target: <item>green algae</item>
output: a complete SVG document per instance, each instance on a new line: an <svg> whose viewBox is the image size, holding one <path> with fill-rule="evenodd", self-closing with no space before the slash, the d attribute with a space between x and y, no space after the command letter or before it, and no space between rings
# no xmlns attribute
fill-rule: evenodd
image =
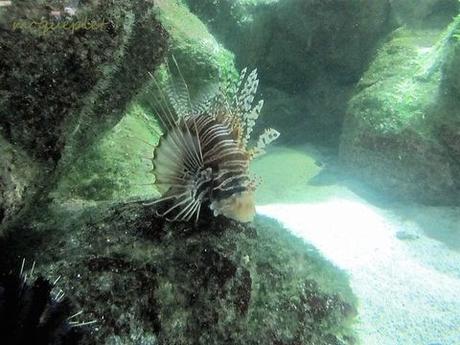
<svg viewBox="0 0 460 345"><path fill-rule="evenodd" d="M156 97L161 97L158 93L157 82L161 85L169 72L163 64L155 73L156 82L149 78L144 84L119 122L73 163L70 171L64 175L54 195L60 198L79 198L93 200L126 200L136 198L151 199L157 195L155 187L149 184L153 184L152 164L153 150L158 141L159 128L155 118L155 110L152 106L152 100ZM179 2L161 2L155 13L170 36L170 49L169 68L172 73L177 73L174 61L177 61L178 67L187 83L192 99L210 87L226 80L235 78L239 75L234 67L234 55L219 45L209 33L204 25Z"/></svg>
<svg viewBox="0 0 460 345"><path fill-rule="evenodd" d="M170 53L176 59L181 70L182 75L187 82L192 97L208 84L217 82L221 79L227 76L233 76L237 75L234 65L234 55L223 47L209 32L206 26L180 2L176 1L167 1L158 3L157 14L159 19L165 27L170 36Z"/></svg>
<svg viewBox="0 0 460 345"><path fill-rule="evenodd" d="M153 185L154 181L152 166L153 151L158 142L159 128L152 119L153 115L148 116L146 110L134 102L122 119L113 129L108 132L86 152L76 160L68 174L63 178L54 194L58 198L67 199L112 200L127 200L134 197L151 198L157 195L156 189Z"/></svg>
<svg viewBox="0 0 460 345"><path fill-rule="evenodd" d="M159 344L219 344L229 342L236 344L320 344L355 344L352 325L356 312L356 300L349 286L347 275L329 263L312 247L292 235L275 222L264 217L257 217L253 226L243 225L220 218L207 218L194 227L182 223L170 224L154 217L151 210L139 204L115 205L111 202L85 203L68 201L56 205L31 223L35 229L29 236L30 228L15 229L15 235L0 239L0 249L9 248L0 266L14 265L18 251L36 261L36 271L50 277L61 275L60 288L70 294L79 308L84 308L86 317L100 320L89 344L111 341L127 344L136 344L139 339L154 339Z"/></svg>
<svg viewBox="0 0 460 345"><path fill-rule="evenodd" d="M445 142L445 135L440 135L443 119L452 124L456 116L446 110L445 101L451 98L446 91L445 82L450 79L450 72L446 73L452 43L450 39L452 27L444 31L434 30L419 30L399 28L380 47L374 60L357 85L356 93L349 102L341 138L340 155L343 165L350 174L366 181L371 181L374 189L397 198L439 203L451 203L458 198L457 165L448 152ZM448 141L452 143L454 135L449 133Z"/></svg>

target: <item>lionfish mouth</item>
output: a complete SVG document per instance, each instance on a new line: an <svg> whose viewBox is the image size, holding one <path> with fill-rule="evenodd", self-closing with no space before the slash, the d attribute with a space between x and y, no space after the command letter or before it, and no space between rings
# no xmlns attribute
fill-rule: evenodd
<svg viewBox="0 0 460 345"><path fill-rule="evenodd" d="M152 105L163 128L164 133L155 151L153 159L155 182L161 194L161 198L144 205L163 204L162 211L157 210L158 215L170 221L198 221L203 206L210 208L215 216L220 215L242 222L250 222L255 214L254 192L256 187L256 181L249 174L249 163L255 157L264 153L264 148L280 135L275 129L266 129L253 148L247 148L251 133L263 105L263 100L252 106L258 85L257 70L253 71L247 75L247 69L242 70L238 82L220 88L199 102L192 102L187 85L176 62L173 58L179 77L176 81L167 64L169 74L165 85L162 89L154 77L158 95L153 97Z"/></svg>

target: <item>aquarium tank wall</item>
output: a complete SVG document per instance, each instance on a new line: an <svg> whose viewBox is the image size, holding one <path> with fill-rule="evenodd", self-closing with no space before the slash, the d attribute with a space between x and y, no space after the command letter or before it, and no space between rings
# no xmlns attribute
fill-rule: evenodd
<svg viewBox="0 0 460 345"><path fill-rule="evenodd" d="M460 6L458 0L4 0L0 4L0 345L456 345L460 344Z"/></svg>

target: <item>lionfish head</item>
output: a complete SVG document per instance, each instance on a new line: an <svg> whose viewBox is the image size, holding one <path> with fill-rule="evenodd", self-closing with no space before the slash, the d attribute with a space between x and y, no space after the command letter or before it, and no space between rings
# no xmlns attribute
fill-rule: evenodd
<svg viewBox="0 0 460 345"><path fill-rule="evenodd" d="M249 174L249 163L255 157L264 153L264 147L277 138L279 134L275 129L266 129L254 147L249 148L248 144L252 130L263 106L263 100L252 106L258 85L257 70L247 73L247 68L242 71L238 81L226 87L221 87L199 102L192 102L187 85L174 59L179 76L176 81L170 70L168 80L162 88L154 78L159 92L153 98L153 106L163 128L163 134L155 151L153 159L155 182L161 194L160 198L147 205L162 204L162 211L157 210L158 215L172 221L198 221L203 207L209 208L215 216L220 215L242 222L250 222L255 214L254 192L256 187L256 181Z"/></svg>

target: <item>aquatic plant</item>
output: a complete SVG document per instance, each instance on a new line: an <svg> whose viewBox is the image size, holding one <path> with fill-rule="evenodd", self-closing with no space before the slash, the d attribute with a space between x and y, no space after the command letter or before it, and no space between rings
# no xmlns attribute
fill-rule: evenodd
<svg viewBox="0 0 460 345"><path fill-rule="evenodd" d="M254 147L248 148L251 133L262 108L263 100L252 106L258 85L257 70L255 69L247 75L247 69L243 70L237 82L230 82L205 94L200 100L193 102L187 85L174 59L177 70L176 78L168 67L168 75L163 87L154 79L158 92L154 99L153 106L164 130L164 134L161 138L153 158L155 182L162 196L148 205L163 203L169 207L156 213L173 221L188 221L193 218L197 223L203 205L209 206L215 216L220 215L243 222L250 222L255 214L254 193L256 186L256 180L248 175L249 162L255 157L264 153L264 148L280 135L275 129L267 129L261 134Z"/></svg>

